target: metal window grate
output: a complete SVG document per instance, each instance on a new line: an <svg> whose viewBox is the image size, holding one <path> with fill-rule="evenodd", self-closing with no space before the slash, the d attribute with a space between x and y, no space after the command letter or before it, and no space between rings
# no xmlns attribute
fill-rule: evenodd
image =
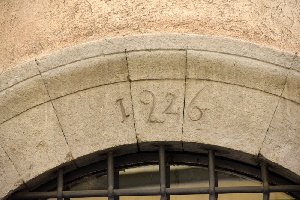
<svg viewBox="0 0 300 200"><path fill-rule="evenodd" d="M119 189L119 173L115 171L113 152L108 152L107 165L107 178L108 186L107 190L91 190L69 191L63 191L64 176L62 168L58 171L57 182L57 187L56 191L44 192L23 192L14 194L9 198L13 200L26 199L39 199L56 198L59 200L63 199L68 200L71 198L96 197L108 197L109 200L118 200L120 196L161 196L161 200L169 200L171 195L203 194L209 194L209 200L218 200L218 194L235 193L263 193L263 200L269 200L270 196L270 192L300 192L300 185L270 185L268 167L265 162L260 163L261 172L262 186L252 186L230 187L218 187L218 178L216 168L215 150L208 150L208 163L209 183L209 187L187 188L170 188L170 167L166 163L166 153L164 145L159 145L159 163L160 185L160 189ZM98 165L94 165L93 167L100 166ZM297 198L300 197L293 195ZM226 165L226 159L224 162Z"/></svg>

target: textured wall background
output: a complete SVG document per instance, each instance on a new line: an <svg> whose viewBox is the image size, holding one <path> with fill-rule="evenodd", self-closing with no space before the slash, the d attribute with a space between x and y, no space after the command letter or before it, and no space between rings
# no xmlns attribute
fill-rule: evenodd
<svg viewBox="0 0 300 200"><path fill-rule="evenodd" d="M232 0L175 0L171 1L151 0L77 0L30 0L26 1L20 0L0 0L0 73L28 60L65 47L103 38L153 33L189 33L230 37L270 46L295 53L300 51L300 0L263 0L259 1L247 0L236 1Z"/></svg>

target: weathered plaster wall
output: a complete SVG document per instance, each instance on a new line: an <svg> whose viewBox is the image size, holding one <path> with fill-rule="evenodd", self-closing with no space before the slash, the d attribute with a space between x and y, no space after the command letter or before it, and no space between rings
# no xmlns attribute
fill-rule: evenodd
<svg viewBox="0 0 300 200"><path fill-rule="evenodd" d="M66 47L89 41L120 36L155 33L184 33L230 37L265 45L296 53L300 51L300 0L263 0L259 1L247 0L175 0L171 1L149 0L104 0L100 1L96 0L30 0L26 1L20 0L1 0L0 5L0 73L29 59Z"/></svg>

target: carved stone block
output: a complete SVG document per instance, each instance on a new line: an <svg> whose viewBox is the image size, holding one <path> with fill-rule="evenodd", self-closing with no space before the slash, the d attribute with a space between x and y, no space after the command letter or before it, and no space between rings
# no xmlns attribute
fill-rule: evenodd
<svg viewBox="0 0 300 200"><path fill-rule="evenodd" d="M6 154L2 147L0 145L0 183L2 183L0 189L0 199L3 199L4 196L8 194L6 193L10 193L22 184L23 184L23 182L20 176L16 170L13 164L10 159Z"/></svg>
<svg viewBox="0 0 300 200"><path fill-rule="evenodd" d="M148 142L155 141L159 142L163 141L168 142L174 141L181 142L182 138L183 109L184 103L184 90L185 84L184 80L162 80L158 81L140 81L132 83L132 92L135 121L137 136L141 149L152 149L148 146L143 146L143 143ZM181 145L178 145L172 148L183 150L182 149Z"/></svg>
<svg viewBox="0 0 300 200"><path fill-rule="evenodd" d="M281 99L275 113L265 140L262 147L261 152L262 155L271 161L277 163L284 163L285 167L298 174L300 174L300 159L299 155L300 149L300 105L295 103L288 100Z"/></svg>
<svg viewBox="0 0 300 200"><path fill-rule="evenodd" d="M210 52L196 51L188 51L187 57L188 63L188 74L187 78L199 79L204 80L209 80L228 83L236 85L239 85L260 90L265 91L272 94L281 95L286 81L286 77L288 70L275 65L260 61L243 57L231 55Z"/></svg>
<svg viewBox="0 0 300 200"><path fill-rule="evenodd" d="M82 91L57 99L53 103L67 140L69 144L73 157L76 158L89 154L95 153L99 151L122 145L131 144L136 144L136 137L135 133L131 99L129 82L124 83L119 83L102 86Z"/></svg>
<svg viewBox="0 0 300 200"><path fill-rule="evenodd" d="M43 79L39 76L37 76L32 78L18 84L14 85L14 86L0 92L0 123L1 123L31 108L50 100L49 96L44 85Z"/></svg>
<svg viewBox="0 0 300 200"><path fill-rule="evenodd" d="M192 142L215 145L242 151L250 154L257 155L265 136L272 118L275 109L278 103L278 99L276 96L264 93L263 92L239 86L209 81L191 80L187 80L187 84L184 116L183 141L188 142ZM187 150L198 151L195 149L184 149Z"/></svg>
<svg viewBox="0 0 300 200"><path fill-rule="evenodd" d="M287 77L287 81L285 87L285 88L282 95L283 97L289 99L298 103L300 103L300 73L295 71L293 71L291 70L288 75Z"/></svg>
<svg viewBox="0 0 300 200"><path fill-rule="evenodd" d="M4 123L0 127L0 143L11 159L14 165L24 181L28 181L43 173L49 169L56 167L62 163L70 161L68 155L70 151L65 139L57 118L51 103L45 103L30 110Z"/></svg>
<svg viewBox="0 0 300 200"><path fill-rule="evenodd" d="M42 74L46 84L49 94L52 99L82 90L89 88L112 83L127 81L128 71L126 61L125 53L121 53L123 54L118 54L102 56L94 58L84 59L77 62L66 65L46 72Z"/></svg>
<svg viewBox="0 0 300 200"><path fill-rule="evenodd" d="M141 51L139 52L132 52L128 53L128 65L130 77L131 80L156 79L184 79L186 70L186 51Z"/></svg>

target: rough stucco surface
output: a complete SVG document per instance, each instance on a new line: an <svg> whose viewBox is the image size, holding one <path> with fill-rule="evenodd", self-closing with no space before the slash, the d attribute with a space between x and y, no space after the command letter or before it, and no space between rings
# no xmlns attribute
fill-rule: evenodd
<svg viewBox="0 0 300 200"><path fill-rule="evenodd" d="M1 0L0 5L0 73L27 60L65 47L99 39L140 34L167 33L183 33L222 36L234 38L270 46L295 53L300 51L300 0L263 0L259 1L247 0L236 1L232 0L177 0L171 1L149 0L130 0L126 1L120 0L113 1L107 0L30 0L26 1L18 0Z"/></svg>

